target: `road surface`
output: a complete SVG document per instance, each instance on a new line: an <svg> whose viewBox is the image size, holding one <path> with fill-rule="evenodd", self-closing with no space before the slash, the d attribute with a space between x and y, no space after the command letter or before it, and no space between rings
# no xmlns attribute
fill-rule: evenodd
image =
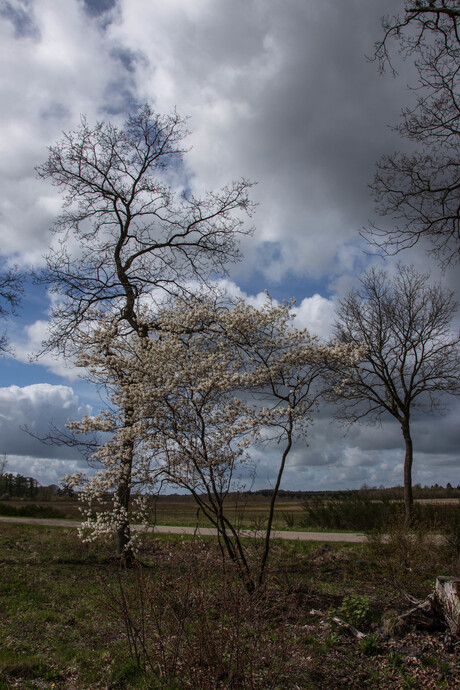
<svg viewBox="0 0 460 690"><path fill-rule="evenodd" d="M331 542L344 543L362 543L366 541L366 536L361 533L304 532L300 531L281 531L273 530L271 537L286 540ZM0 517L0 523L10 523L72 528L79 528L80 522L71 520L49 519L42 519L15 517ZM217 536L217 529L201 527L197 529L193 527L175 526L163 526L157 525L149 529L152 533L161 534L212 536ZM241 530L241 536L263 538L266 533L247 530ZM144 529L139 525L134 525L133 530Z"/></svg>

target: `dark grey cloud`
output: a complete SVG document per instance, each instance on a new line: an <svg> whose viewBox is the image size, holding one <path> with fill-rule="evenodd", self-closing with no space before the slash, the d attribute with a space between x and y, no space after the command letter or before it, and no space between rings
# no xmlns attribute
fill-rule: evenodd
<svg viewBox="0 0 460 690"><path fill-rule="evenodd" d="M121 63L122 67L128 72L132 74L136 71L137 64L140 62L145 64L146 58L143 54L138 51L131 50L122 46L116 46L111 52L111 56Z"/></svg>
<svg viewBox="0 0 460 690"><path fill-rule="evenodd" d="M190 114L194 148L190 159L195 178L214 182L243 174L260 182L254 193L260 204L255 219L262 253L248 251L249 258L241 267L241 272L259 268L269 280L291 273L319 276L342 271L345 258L341 249L347 241L355 244L359 255L361 246L358 231L373 216L373 205L367 187L372 177L376 159L389 150L408 146L386 125L397 122L401 107L408 102L406 86L411 70L403 64L400 78L379 77L376 65L365 61L380 33L381 6L376 3L339 3L328 1L317 4L294 1L287 4L271 0L255 2L223 2L218 6L203 6L202 12L167 15L154 6L138 49L147 54L150 66L142 77L151 84L150 92L161 106L177 105L182 112ZM123 2L123 16L132 20L139 10L139 3ZM126 29L122 40L134 46L133 33ZM386 4L385 11L396 9L400 3L395 1Z"/></svg>
<svg viewBox="0 0 460 690"><path fill-rule="evenodd" d="M104 13L108 11L113 9L117 4L117 0L83 0L85 9L90 15L95 16L99 16Z"/></svg>

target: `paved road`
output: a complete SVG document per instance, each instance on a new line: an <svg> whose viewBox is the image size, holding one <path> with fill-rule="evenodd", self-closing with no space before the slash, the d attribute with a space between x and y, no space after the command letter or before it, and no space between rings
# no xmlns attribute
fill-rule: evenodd
<svg viewBox="0 0 460 690"><path fill-rule="evenodd" d="M366 541L365 534L359 533L304 532L287 531L273 531L271 537L288 540L332 542L351 543L362 543ZM9 523L74 528L80 527L79 521L52 519L39 519L15 517L0 517L0 522ZM163 534L190 535L197 534L201 536L217 536L217 529L202 527L198 529L192 527L174 526L157 526L151 528L152 533ZM243 530L241 533L242 536L262 538L265 536L263 532L256 532L249 530ZM138 525L133 525L134 530L143 528Z"/></svg>

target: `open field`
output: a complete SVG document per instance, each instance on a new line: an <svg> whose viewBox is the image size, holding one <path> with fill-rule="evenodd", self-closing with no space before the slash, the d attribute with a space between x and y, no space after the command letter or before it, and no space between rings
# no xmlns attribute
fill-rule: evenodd
<svg viewBox="0 0 460 690"><path fill-rule="evenodd" d="M323 498L314 497L308 500L279 498L276 504L273 526L274 530L315 531L365 531L382 527L389 520L398 516L403 510L403 503L393 498L376 499L361 492L350 492L337 497ZM199 512L192 497L187 495L181 496L158 496L151 504L149 518L150 524L191 527L211 527L211 523ZM66 498L55 498L47 501L11 499L0 503L0 515L81 520L78 500ZM226 512L235 526L242 529L260 530L265 526L269 508L269 497L255 494L229 497ZM460 498L420 498L415 501L416 517L435 530L443 532L445 525L460 524Z"/></svg>
<svg viewBox="0 0 460 690"><path fill-rule="evenodd" d="M443 630L401 631L397 638L382 633L381 617L389 609L404 610L408 605L398 587L403 582L413 596L424 598L431 590L436 575L458 573L459 555L452 546L438 546L422 534L416 548L398 554L381 545L338 545L274 541L266 587L256 595L249 596L229 566L223 572L222 561L215 539L193 539L181 537L147 537L138 553L143 566L126 571L112 558L112 545L80 543L75 530L2 523L0 529L0 688L83 690L146 688L182 689L241 688L329 688L456 688L460 682L460 642L445 645ZM329 616L334 612L368 634L360 641L334 625ZM248 542L253 558L257 558L257 542Z"/></svg>
<svg viewBox="0 0 460 690"><path fill-rule="evenodd" d="M152 504L150 514L151 522L160 525L185 526L194 527L198 524L204 527L212 526L202 514L198 514L194 500L191 496L175 497L161 496ZM228 512L232 519L238 526L246 528L253 528L264 522L268 514L268 500L264 497L257 497L229 503ZM50 509L58 513L54 516L69 519L81 520L81 516L77 500L28 501L11 499L7 503L3 503L1 507L9 508L8 506L22 510L28 506L35 505L41 506L44 512ZM299 501L278 501L275 510L275 529L285 529L289 528L287 521L297 528L302 528L303 504ZM41 517L38 514L30 517Z"/></svg>

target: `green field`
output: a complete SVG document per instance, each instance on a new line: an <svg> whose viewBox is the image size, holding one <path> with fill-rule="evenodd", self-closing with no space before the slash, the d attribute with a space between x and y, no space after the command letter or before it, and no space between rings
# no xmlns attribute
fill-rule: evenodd
<svg viewBox="0 0 460 690"><path fill-rule="evenodd" d="M276 501L273 530L322 531L366 531L383 528L386 523L398 517L404 510L402 499L380 492L375 495L360 491L333 494L305 499L281 497ZM193 497L186 495L158 496L150 502L149 518L150 524L195 527L210 527L211 525L202 512L198 512ZM0 515L13 516L62 518L79 520L81 516L77 499L61 498L46 501L9 499L0 503ZM415 518L433 530L442 532L455 526L460 532L460 497L418 498L415 502ZM269 508L269 497L258 494L229 495L226 505L226 512L235 526L244 529L265 529Z"/></svg>
<svg viewBox="0 0 460 690"><path fill-rule="evenodd" d="M266 586L256 595L249 596L227 562L225 568L215 539L163 538L146 537L138 552L141 565L129 570L121 569L113 557L113 545L101 543L81 544L74 529L44 528L24 525L0 524L0 688L54 688L70 690L149 688L281 688L455 688L460 683L458 644L451 652L443 647L444 631L405 631L395 640L384 636L379 622L387 609L402 610L408 606L400 590L402 584L414 596L423 597L431 591L436 575L458 572L459 554L452 545L436 546L422 533L415 549L409 540L404 553L396 553L394 546L373 545L361 546L274 542ZM361 642L330 622L334 612L368 634ZM256 563L259 544L247 541L250 557ZM395 534L395 543L401 544L401 535ZM172 515L176 507L166 504Z"/></svg>
<svg viewBox="0 0 460 690"><path fill-rule="evenodd" d="M162 496L151 503L149 517L152 524L178 526L197 526L210 527L211 524L202 513L197 513L197 509L193 498L189 496L178 497ZM73 500L31 501L11 499L7 502L0 503L0 515L22 515L30 517L58 517L79 520L81 516L78 502ZM233 522L243 528L259 527L265 523L268 515L268 499L256 497L237 501L229 501L227 511ZM298 501L280 501L276 504L274 529L288 529L290 524L295 529L302 529L303 505ZM30 510L31 506L38 506L40 510Z"/></svg>

